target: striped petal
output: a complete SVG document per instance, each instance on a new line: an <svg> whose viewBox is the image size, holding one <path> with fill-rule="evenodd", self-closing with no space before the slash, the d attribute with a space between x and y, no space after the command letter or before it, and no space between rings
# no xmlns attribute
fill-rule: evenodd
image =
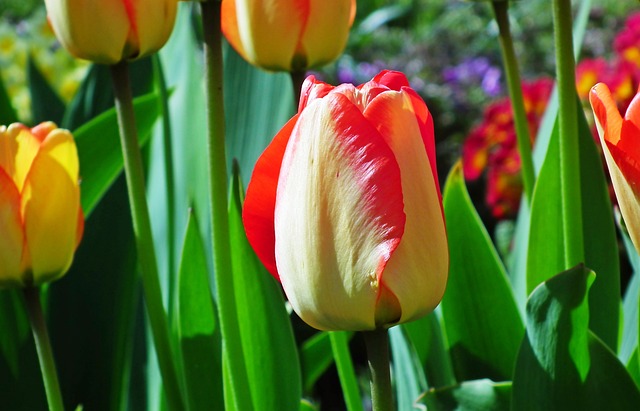
<svg viewBox="0 0 640 411"><path fill-rule="evenodd" d="M600 83L593 87L590 94L590 101L592 106L601 143L620 209L636 249L640 250L640 108L640 94L636 95L628 109L624 119L621 116L609 89L605 84Z"/></svg>
<svg viewBox="0 0 640 411"><path fill-rule="evenodd" d="M406 226L404 235L398 247L388 263L381 281L400 301L402 308L401 322L412 320L431 311L441 299L446 285L449 261L445 227L434 163L430 158L433 154L433 129L429 114L423 102L417 103L411 94L404 91L388 91L378 95L365 109L364 115L375 126L391 149L400 167L406 217Z"/></svg>
<svg viewBox="0 0 640 411"><path fill-rule="evenodd" d="M274 215L278 180L283 157L291 134L298 119L296 114L278 133L257 161L247 190L243 208L243 222L248 240L262 263L273 276L279 280L278 271L276 267L275 248Z"/></svg>
<svg viewBox="0 0 640 411"><path fill-rule="evenodd" d="M80 201L78 182L78 163L76 147L72 137L67 131L57 130L47 136L38 155L33 162L31 169L26 179L22 197L22 211L28 250L33 276L34 285L53 280L65 273L71 264L78 240L78 212Z"/></svg>
<svg viewBox="0 0 640 411"><path fill-rule="evenodd" d="M275 253L283 287L293 307L303 320L316 328L331 330L357 330L374 329L380 322L396 322L402 314L396 298L381 284L380 277L403 235L405 218L400 180L400 169L392 152L382 137L348 98L339 93L331 93L324 98L313 101L301 113L286 150L278 183L275 212Z"/></svg>
<svg viewBox="0 0 640 411"><path fill-rule="evenodd" d="M21 266L21 262L24 245L24 237L20 212L20 195L11 177L0 168L0 234L0 276L0 288L19 286L23 285ZM5 151L0 148L0 154Z"/></svg>

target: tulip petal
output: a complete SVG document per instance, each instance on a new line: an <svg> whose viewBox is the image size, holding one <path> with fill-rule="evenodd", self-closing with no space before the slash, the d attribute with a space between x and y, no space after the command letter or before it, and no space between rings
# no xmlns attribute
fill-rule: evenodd
<svg viewBox="0 0 640 411"><path fill-rule="evenodd" d="M402 315L401 322L412 320L432 310L442 298L446 284L449 260L444 219L441 206L440 193L435 172L433 146L433 126L428 112L424 103L415 101L412 95L404 89L400 92L388 91L378 95L365 110L364 115L378 130L394 153L401 170L406 218L406 226L404 236L388 263L380 281L395 295L402 305Z"/></svg>
<svg viewBox="0 0 640 411"><path fill-rule="evenodd" d="M602 148L620 208L631 238L636 248L640 250L640 179L640 164L637 157L640 145L638 130L640 104L638 95L634 99L623 121L609 89L605 84L600 83L593 87L590 94L590 99Z"/></svg>
<svg viewBox="0 0 640 411"><path fill-rule="evenodd" d="M316 328L331 330L358 330L373 329L380 325L376 316L376 305L379 299L384 299L384 321L395 322L400 318L399 306L393 306L397 300L381 286L379 279L402 237L405 225L399 167L391 151L378 132L362 115L361 111L341 93L331 93L324 98L313 101L301 113L286 150L278 183L275 212L275 246L277 263L283 287L294 309L303 320Z"/></svg>
<svg viewBox="0 0 640 411"><path fill-rule="evenodd" d="M299 39L302 33L303 26L308 14L308 0L284 0L267 2L255 0L224 0L223 3L234 3L222 5L222 31L236 51L251 63L268 69L289 71Z"/></svg>
<svg viewBox="0 0 640 411"><path fill-rule="evenodd" d="M173 29L177 11L177 0L124 0L132 25L132 29L130 35L130 39L135 42L136 47L138 50L135 54L126 56L130 58L136 58L150 54L160 49L167 41ZM134 35L135 39L131 39Z"/></svg>
<svg viewBox="0 0 640 411"><path fill-rule="evenodd" d="M356 4L351 0L333 0L330 8L325 0L309 0L309 14L303 32L300 46L298 53L307 57L306 67L320 66L335 60L343 51L347 41Z"/></svg>
<svg viewBox="0 0 640 411"><path fill-rule="evenodd" d="M129 20L123 0L114 1L58 0L45 0L49 20L52 25L57 37L66 49L76 57L104 64L113 64L119 62L122 58L130 27Z"/></svg>
<svg viewBox="0 0 640 411"><path fill-rule="evenodd" d="M298 113L302 111L306 106L314 100L326 96L330 91L334 90L335 87L324 82L317 80L312 74L305 79L301 88L301 95L298 107Z"/></svg>
<svg viewBox="0 0 640 411"><path fill-rule="evenodd" d="M70 266L77 245L78 227L78 212L80 201L78 182L78 161L76 147L71 135L63 130L58 130L48 135L43 143L40 151L34 160L30 171L26 179L22 199L22 212L33 276L34 285L53 280L64 274Z"/></svg>
<svg viewBox="0 0 640 411"><path fill-rule="evenodd" d="M266 268L276 279L280 279L276 268L275 247L274 217L278 180L283 157L291 134L298 119L298 115L294 115L278 133L257 161L250 182L248 186L243 208L243 222L248 240L258 257Z"/></svg>
<svg viewBox="0 0 640 411"><path fill-rule="evenodd" d="M11 177L0 168L0 233L3 233L0 237L0 288L18 286L23 286L21 267L21 262L24 244L24 237L20 212L20 195ZM5 151L0 148L0 154Z"/></svg>
<svg viewBox="0 0 640 411"><path fill-rule="evenodd" d="M37 153L40 148L40 142L25 126L16 123L11 125L4 131L0 129L0 169L3 169L13 180L18 192L22 192L25 178Z"/></svg>

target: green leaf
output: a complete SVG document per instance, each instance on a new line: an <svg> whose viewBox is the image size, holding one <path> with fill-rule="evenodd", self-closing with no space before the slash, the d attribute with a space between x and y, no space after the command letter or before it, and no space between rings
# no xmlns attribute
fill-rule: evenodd
<svg viewBox="0 0 640 411"><path fill-rule="evenodd" d="M300 401L300 406L299 410L302 411L319 411L319 408L313 404L309 401L305 399L304 399Z"/></svg>
<svg viewBox="0 0 640 411"><path fill-rule="evenodd" d="M121 172L123 167L123 162L115 109L110 109L77 129L73 133L75 137L80 161L81 187L81 198L82 206L86 216L89 216L106 191ZM153 93L134 99L134 106L140 146L144 146L148 142L152 126L159 116L158 96Z"/></svg>
<svg viewBox="0 0 640 411"><path fill-rule="evenodd" d="M411 341L422 364L425 371L426 380L429 387L441 387L455 384L456 382L450 356L445 344L441 323L438 316L437 310L418 320L406 323L400 325L405 330L407 336Z"/></svg>
<svg viewBox="0 0 640 411"><path fill-rule="evenodd" d="M268 274L255 255L246 238L242 221L242 206L244 190L239 177L239 171L235 169L231 189L231 201L229 209L233 275L238 323L242 341L225 341L229 344L242 344L246 368L250 387L248 386L255 410L293 410L299 408L301 396L301 381L300 366L296 344L280 286L272 276ZM247 387L236 387L244 395L247 391Z"/></svg>
<svg viewBox="0 0 640 411"><path fill-rule="evenodd" d="M27 74L31 99L32 114L33 118L33 123L36 124L47 121L52 121L57 124L61 124L65 109L65 104L51 86L37 67L32 57L29 57L27 64Z"/></svg>
<svg viewBox="0 0 640 411"><path fill-rule="evenodd" d="M426 380L422 366L415 350L402 327L396 327L389 329L389 334L392 357L392 363L395 387L397 405L397 409L402 410L411 410L417 399L427 386Z"/></svg>
<svg viewBox="0 0 640 411"><path fill-rule="evenodd" d="M523 325L503 266L490 238L474 208L465 187L461 165L459 161L453 168L446 182L443 201L449 242L450 266L447 289L441 304L442 315L454 368L459 381L489 377L495 380L509 380L523 333Z"/></svg>
<svg viewBox="0 0 640 411"><path fill-rule="evenodd" d="M510 411L511 382L500 382L496 383L487 379L466 381L458 385L427 391L420 399L420 403L424 405L429 411Z"/></svg>
<svg viewBox="0 0 640 411"><path fill-rule="evenodd" d="M588 293L595 276L593 272L580 265L548 280L535 289L527 304L527 332L519 353L513 380L513 410L565 410L569 409L592 410L630 410L640 402L640 394L628 373L610 350L588 330L589 318Z"/></svg>
<svg viewBox="0 0 640 411"><path fill-rule="evenodd" d="M331 346L337 369L347 411L363 411L363 407L358 382L349 348L348 339L348 333L343 331L334 331L329 333L330 337Z"/></svg>
<svg viewBox="0 0 640 411"><path fill-rule="evenodd" d="M305 341L302 345L300 352L300 360L302 373L303 389L304 393L309 393L313 388L316 382L334 361L330 339L329 332L318 332L312 337Z"/></svg>
<svg viewBox="0 0 640 411"><path fill-rule="evenodd" d="M15 122L19 121L16 113L6 89L1 73L0 74L0 125L8 125Z"/></svg>
<svg viewBox="0 0 640 411"><path fill-rule="evenodd" d="M619 262L614 220L602 163L582 109L578 108L581 185L585 262L598 273L590 298L590 328L612 349L617 349L620 297ZM562 232L561 189L558 177L560 164L559 153L558 130L556 126L553 133L546 158L537 181L532 202L531 223L527 269L527 288L529 292L539 284L564 269L564 237Z"/></svg>
<svg viewBox="0 0 640 411"><path fill-rule="evenodd" d="M224 402L222 384L221 338L216 320L217 315L212 296L204 247L194 215L191 212L185 236L178 278L177 316L176 327L178 331L178 341L182 358L182 371L189 409L195 410L206 409L224 409Z"/></svg>

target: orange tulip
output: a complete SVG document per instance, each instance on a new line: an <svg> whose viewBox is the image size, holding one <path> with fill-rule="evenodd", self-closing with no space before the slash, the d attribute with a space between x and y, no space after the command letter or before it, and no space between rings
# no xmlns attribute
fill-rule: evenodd
<svg viewBox="0 0 640 411"><path fill-rule="evenodd" d="M258 0L222 0L222 31L229 42L238 53L251 64L270 70L301 71L311 67L323 65L336 59L344 49L355 14L356 8L356 0L274 0L270 1Z"/></svg>
<svg viewBox="0 0 640 411"><path fill-rule="evenodd" d="M637 250L640 250L640 92L636 94L629 106L623 119L609 89L605 84L601 83L593 87L590 94L590 100L594 114L601 143L621 212L629 232L631 239Z"/></svg>
<svg viewBox="0 0 640 411"><path fill-rule="evenodd" d="M104 64L114 64L123 60L136 59L156 52L166 43L172 31L177 11L177 0L45 0L49 20L58 39L69 52L76 57Z"/></svg>
<svg viewBox="0 0 640 411"><path fill-rule="evenodd" d="M68 131L56 128L55 124L48 122L31 129L19 124L0 127L0 233L0 287L33 286L60 278L69 268L83 232L84 222L81 208L78 176L79 163L74 139Z"/></svg>
<svg viewBox="0 0 640 411"><path fill-rule="evenodd" d="M382 72L371 81L357 88L349 84L334 87L309 77L304 83L298 112L279 132L257 162L248 188L243 211L243 219L247 236L257 255L273 275L280 280L292 307L301 318L313 327L326 330L370 330L412 320L432 311L443 297L448 271L448 250L439 184L436 173L433 120L424 102L409 86L405 75L397 72Z"/></svg>

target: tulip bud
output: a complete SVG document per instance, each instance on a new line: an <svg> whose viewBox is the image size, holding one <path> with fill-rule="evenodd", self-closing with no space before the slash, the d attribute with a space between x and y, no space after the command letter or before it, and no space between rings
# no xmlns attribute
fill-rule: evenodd
<svg viewBox="0 0 640 411"><path fill-rule="evenodd" d="M58 39L69 52L76 57L104 64L114 64L123 60L136 59L156 52L166 43L173 29L177 8L177 0L45 0L49 20Z"/></svg>
<svg viewBox="0 0 640 411"><path fill-rule="evenodd" d="M78 177L79 163L74 139L67 130L57 129L55 124L48 122L31 129L19 124L0 127L0 233L0 288L33 286L60 278L69 268L83 232L84 222L81 208Z"/></svg>
<svg viewBox="0 0 640 411"><path fill-rule="evenodd" d="M243 211L243 219L247 236L257 255L272 274L279 279L294 310L306 322L316 328L326 330L370 330L412 320L431 312L443 297L448 271L448 250L439 184L436 171L433 120L424 102L410 87L403 73L385 71L357 88L349 84L333 87L309 77L304 83L298 112L279 132L257 162L248 189Z"/></svg>
<svg viewBox="0 0 640 411"><path fill-rule="evenodd" d="M229 42L240 55L250 63L268 70L295 71L302 71L310 67L323 65L336 59L342 52L345 47L351 25L355 16L356 4L355 0L276 0L272 1L256 0L222 0L222 31Z"/></svg>
<svg viewBox="0 0 640 411"><path fill-rule="evenodd" d="M601 83L593 87L589 97L594 114L602 148L622 215L634 246L640 251L640 111L640 92L636 94L629 106L623 119L618 109L616 103L608 87Z"/></svg>

